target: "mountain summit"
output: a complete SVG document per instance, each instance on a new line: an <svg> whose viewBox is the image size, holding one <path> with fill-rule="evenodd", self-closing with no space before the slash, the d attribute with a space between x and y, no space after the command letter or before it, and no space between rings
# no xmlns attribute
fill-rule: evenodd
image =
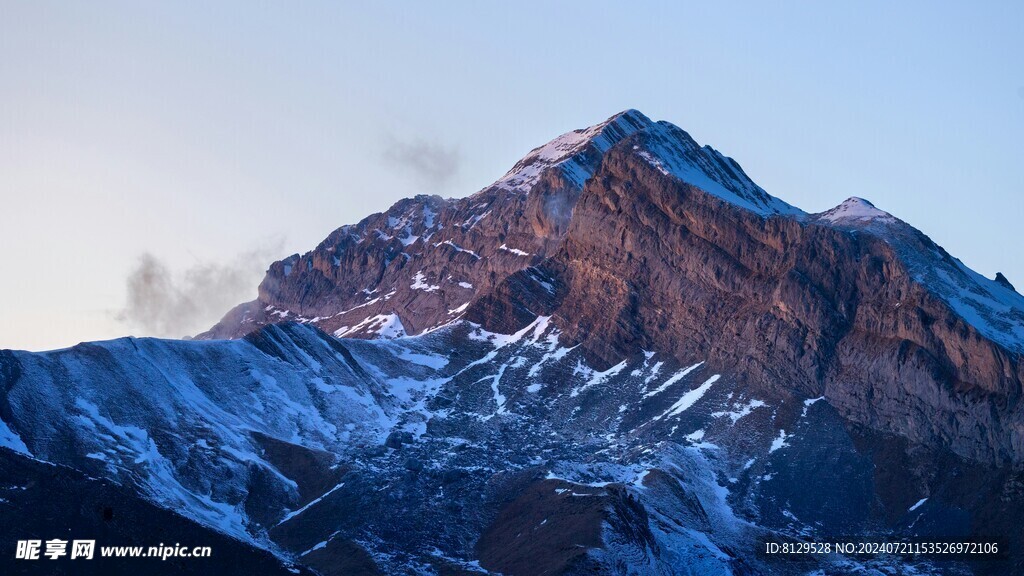
<svg viewBox="0 0 1024 576"><path fill-rule="evenodd" d="M773 214L802 215L799 210L769 195L746 176L739 164L710 147L698 145L686 132L666 122L655 122L632 108L589 128L569 132L530 152L496 183L464 199L448 200L435 196L420 196L398 202L384 213L372 215L357 224L340 227L312 251L272 264L254 302L240 305L200 338L237 338L265 324L287 321L310 323L339 336L368 337L418 334L459 318L468 302L491 289L496 281L543 260L561 240L569 226L573 209L585 184L598 169L608 152L628 140L630 153L670 177L700 188L724 201L765 216Z"/></svg>
<svg viewBox="0 0 1024 576"><path fill-rule="evenodd" d="M173 510L192 523L323 573L677 574L934 573L1012 573L1024 570L1024 537L1015 527L1024 510L1024 406L1024 300L1003 277L991 281L974 272L909 224L857 197L819 214L807 213L763 191L734 161L672 125L630 110L536 148L491 186L461 200L419 195L333 232L313 250L271 264L255 301L237 306L197 342L125 338L46 353L0 352L0 456L29 475L35 458L116 483L138 499ZM868 541L999 541L1005 554L991 561L894 556L808 557L805 563L766 557L761 542L821 541L853 535Z"/></svg>

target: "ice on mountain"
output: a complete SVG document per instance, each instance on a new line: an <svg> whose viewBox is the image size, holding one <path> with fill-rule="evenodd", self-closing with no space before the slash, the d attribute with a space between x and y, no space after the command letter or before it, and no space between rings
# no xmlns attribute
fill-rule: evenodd
<svg viewBox="0 0 1024 576"><path fill-rule="evenodd" d="M406 336L405 328L397 314L383 314L368 317L351 327L346 326L338 329L334 333L335 336L340 338L365 332L376 334L382 338L390 339L399 338Z"/></svg>
<svg viewBox="0 0 1024 576"><path fill-rule="evenodd" d="M449 363L449 359L441 355L433 353L418 353L406 348L400 348L399 352L396 356L402 360L422 366L426 366L435 370L439 370L443 368Z"/></svg>
<svg viewBox="0 0 1024 576"><path fill-rule="evenodd" d="M954 266L949 269L933 267L919 271L919 278L937 292L955 312L973 326L986 337L1014 351L1024 352L1024 296L970 269L955 259Z"/></svg>

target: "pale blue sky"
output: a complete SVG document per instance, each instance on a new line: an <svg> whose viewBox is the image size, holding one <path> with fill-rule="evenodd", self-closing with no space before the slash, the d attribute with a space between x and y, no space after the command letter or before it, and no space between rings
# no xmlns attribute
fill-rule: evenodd
<svg viewBox="0 0 1024 576"><path fill-rule="evenodd" d="M987 277L999 271L1024 286L1022 138L1024 131L1024 3L971 3L567 3L49 2L0 0L0 244L4 263L0 291L0 347L40 349L146 331L115 319L126 298L126 277L146 251L180 272L202 263L230 262L261 246L277 257L310 249L332 230L414 193L466 196L501 176L522 154L560 133L595 123L625 108L638 108L652 118L668 120L734 158L769 192L809 211L820 211L856 194L910 222ZM417 143L437 148L458 159L455 176L426 183L385 151Z"/></svg>

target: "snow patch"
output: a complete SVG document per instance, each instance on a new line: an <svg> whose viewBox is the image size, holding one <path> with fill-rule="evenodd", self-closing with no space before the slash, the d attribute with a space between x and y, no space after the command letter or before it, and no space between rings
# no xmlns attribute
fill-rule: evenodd
<svg viewBox="0 0 1024 576"><path fill-rule="evenodd" d="M439 243L435 243L434 246L438 247L442 245L446 245L454 249L458 252L462 253L466 253L476 259L480 259L481 258L478 254L471 250L462 247L457 245L450 240L446 240Z"/></svg>
<svg viewBox="0 0 1024 576"><path fill-rule="evenodd" d="M774 452L784 447L788 447L790 445L785 441L793 435L787 435L784 429L779 431L779 436L773 440L771 445L769 449L769 453Z"/></svg>
<svg viewBox="0 0 1024 576"><path fill-rule="evenodd" d="M825 399L824 395L816 398L810 399L805 399L803 402L803 407L801 417L806 417L807 414L810 407L816 403Z"/></svg>
<svg viewBox="0 0 1024 576"><path fill-rule="evenodd" d="M618 364L602 372L593 371L589 380L583 385L573 389L570 393L570 397L575 397L584 391L590 388L601 384L623 371L627 365L627 361L623 360Z"/></svg>
<svg viewBox="0 0 1024 576"><path fill-rule="evenodd" d="M499 250L503 250L519 256L529 256L530 254L524 251L517 249L508 247L506 244L502 244L499 248Z"/></svg>
<svg viewBox="0 0 1024 576"><path fill-rule="evenodd" d="M359 333L363 331L376 334L382 338L391 339L404 337L407 335L401 320L397 314L386 314L384 315L376 315L365 319L352 327L343 327L334 332L334 336L340 338Z"/></svg>
<svg viewBox="0 0 1024 576"><path fill-rule="evenodd" d="M706 393L715 382L719 380L720 375L713 375L697 388L687 392L666 411L652 420L656 421L663 418L677 416L691 407Z"/></svg>
<svg viewBox="0 0 1024 576"><path fill-rule="evenodd" d="M721 411L712 413L711 416L717 418L727 416L731 419L732 425L742 418L750 414L756 408L764 407L766 404L762 401L754 399L745 404L733 404L733 411L729 412Z"/></svg>
<svg viewBox="0 0 1024 576"><path fill-rule="evenodd" d="M704 363L703 361L681 370L667 380L655 389L644 394L644 399L658 394L664 391L681 380ZM658 361L655 365L652 371L652 375L648 378L647 383L655 377L660 370L663 363Z"/></svg>
<svg viewBox="0 0 1024 576"><path fill-rule="evenodd" d="M33 456L23 441L1 418L0 420L0 446L31 456Z"/></svg>
<svg viewBox="0 0 1024 576"><path fill-rule="evenodd" d="M428 284L421 269L414 275L413 282L409 287L415 290L421 290L427 292L432 292L440 289L440 286Z"/></svg>
<svg viewBox="0 0 1024 576"><path fill-rule="evenodd" d="M301 514L324 499L328 496L344 486L344 481L335 486L325 493L311 501L297 510L289 513L276 525L279 526Z"/></svg>

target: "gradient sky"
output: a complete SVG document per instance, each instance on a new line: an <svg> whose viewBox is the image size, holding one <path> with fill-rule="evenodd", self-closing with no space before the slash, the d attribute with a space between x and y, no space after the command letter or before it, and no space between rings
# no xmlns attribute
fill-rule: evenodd
<svg viewBox="0 0 1024 576"><path fill-rule="evenodd" d="M1024 3L800 3L570 3L60 2L0 0L0 348L46 349L128 334L146 335L144 326L117 319L127 299L126 280L146 252L180 276L199 266L240 265L255 279L236 299L253 299L259 273L274 258L309 250L332 230L415 193L467 196L496 179L530 149L566 131L594 124L623 109L635 107L654 119L669 120L732 157L767 191L810 212L823 211L850 196L861 196L918 227L971 267L990 277L1000 270L1019 286L1024 285L1024 144Z"/></svg>

